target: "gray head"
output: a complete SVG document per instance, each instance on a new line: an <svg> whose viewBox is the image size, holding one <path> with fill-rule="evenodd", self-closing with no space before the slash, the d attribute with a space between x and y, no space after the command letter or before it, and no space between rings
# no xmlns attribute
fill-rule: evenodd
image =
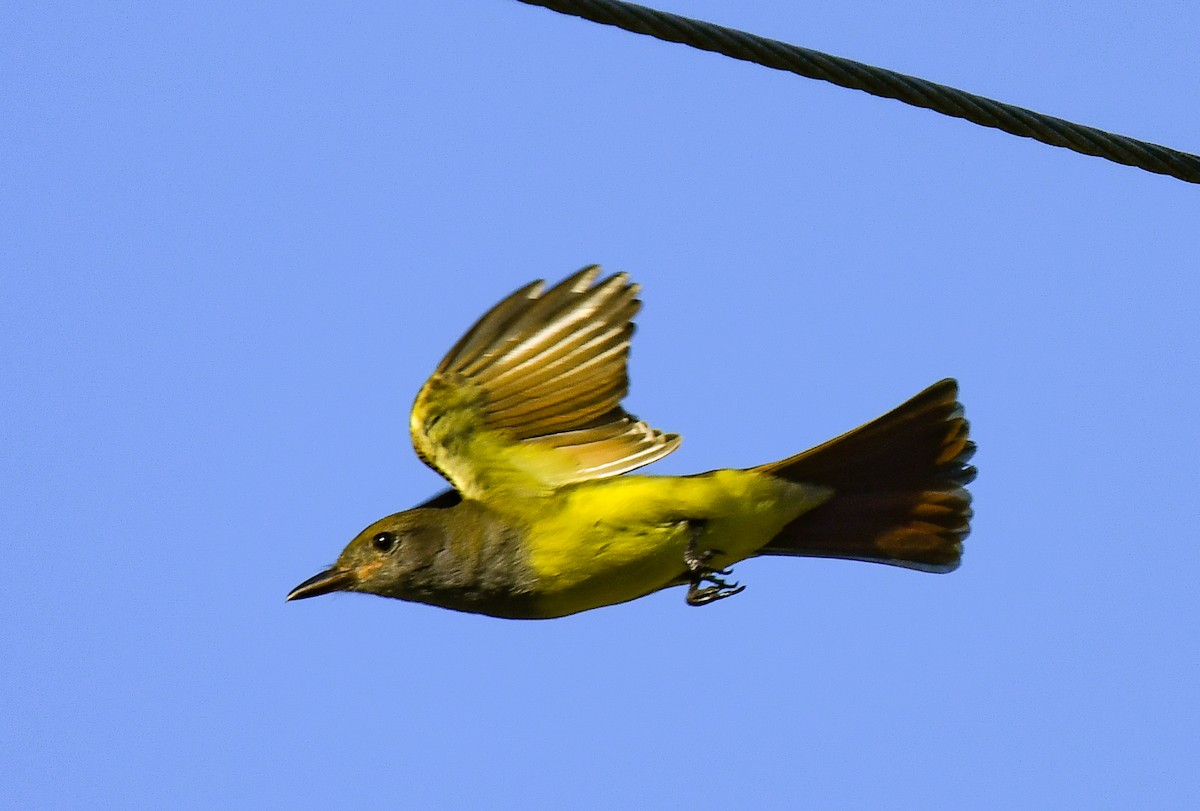
<svg viewBox="0 0 1200 811"><path fill-rule="evenodd" d="M439 553L447 547L449 531L453 511L417 508L382 518L361 531L345 548L333 566L300 584L289 593L287 600L303 599L337 591L354 591L412 600L414 591L419 591Z"/></svg>

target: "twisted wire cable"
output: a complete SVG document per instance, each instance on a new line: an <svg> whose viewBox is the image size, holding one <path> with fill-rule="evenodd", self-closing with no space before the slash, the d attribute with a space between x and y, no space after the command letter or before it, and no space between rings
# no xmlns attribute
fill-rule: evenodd
<svg viewBox="0 0 1200 811"><path fill-rule="evenodd" d="M1082 125L911 76L725 27L617 0L519 0L524 3L681 44L903 102L1013 134L1192 183L1200 183L1200 156Z"/></svg>

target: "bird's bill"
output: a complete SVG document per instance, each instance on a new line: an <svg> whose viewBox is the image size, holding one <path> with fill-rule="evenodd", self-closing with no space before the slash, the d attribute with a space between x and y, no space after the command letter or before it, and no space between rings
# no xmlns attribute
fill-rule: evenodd
<svg viewBox="0 0 1200 811"><path fill-rule="evenodd" d="M351 569L343 569L331 568L308 579L293 589L286 598L287 601L303 599L318 596L332 592L347 590L356 580L355 572Z"/></svg>

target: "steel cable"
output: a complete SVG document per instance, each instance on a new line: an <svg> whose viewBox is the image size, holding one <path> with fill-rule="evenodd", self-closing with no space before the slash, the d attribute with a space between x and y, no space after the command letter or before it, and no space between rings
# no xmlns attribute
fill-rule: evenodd
<svg viewBox="0 0 1200 811"><path fill-rule="evenodd" d="M524 3L716 53L892 99L1052 145L1194 183L1200 183L1200 156L1085 126L911 76L713 24L617 0L519 0Z"/></svg>

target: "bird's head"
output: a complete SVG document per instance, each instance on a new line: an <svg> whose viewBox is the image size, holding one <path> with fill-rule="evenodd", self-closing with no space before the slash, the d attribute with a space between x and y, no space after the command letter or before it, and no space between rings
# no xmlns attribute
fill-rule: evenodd
<svg viewBox="0 0 1200 811"><path fill-rule="evenodd" d="M287 600L303 599L337 591L357 591L411 600L413 590L420 588L423 571L434 565L438 555L446 546L446 517L443 510L417 508L388 516L375 522L360 532L345 548L333 566L300 584L289 593Z"/></svg>

